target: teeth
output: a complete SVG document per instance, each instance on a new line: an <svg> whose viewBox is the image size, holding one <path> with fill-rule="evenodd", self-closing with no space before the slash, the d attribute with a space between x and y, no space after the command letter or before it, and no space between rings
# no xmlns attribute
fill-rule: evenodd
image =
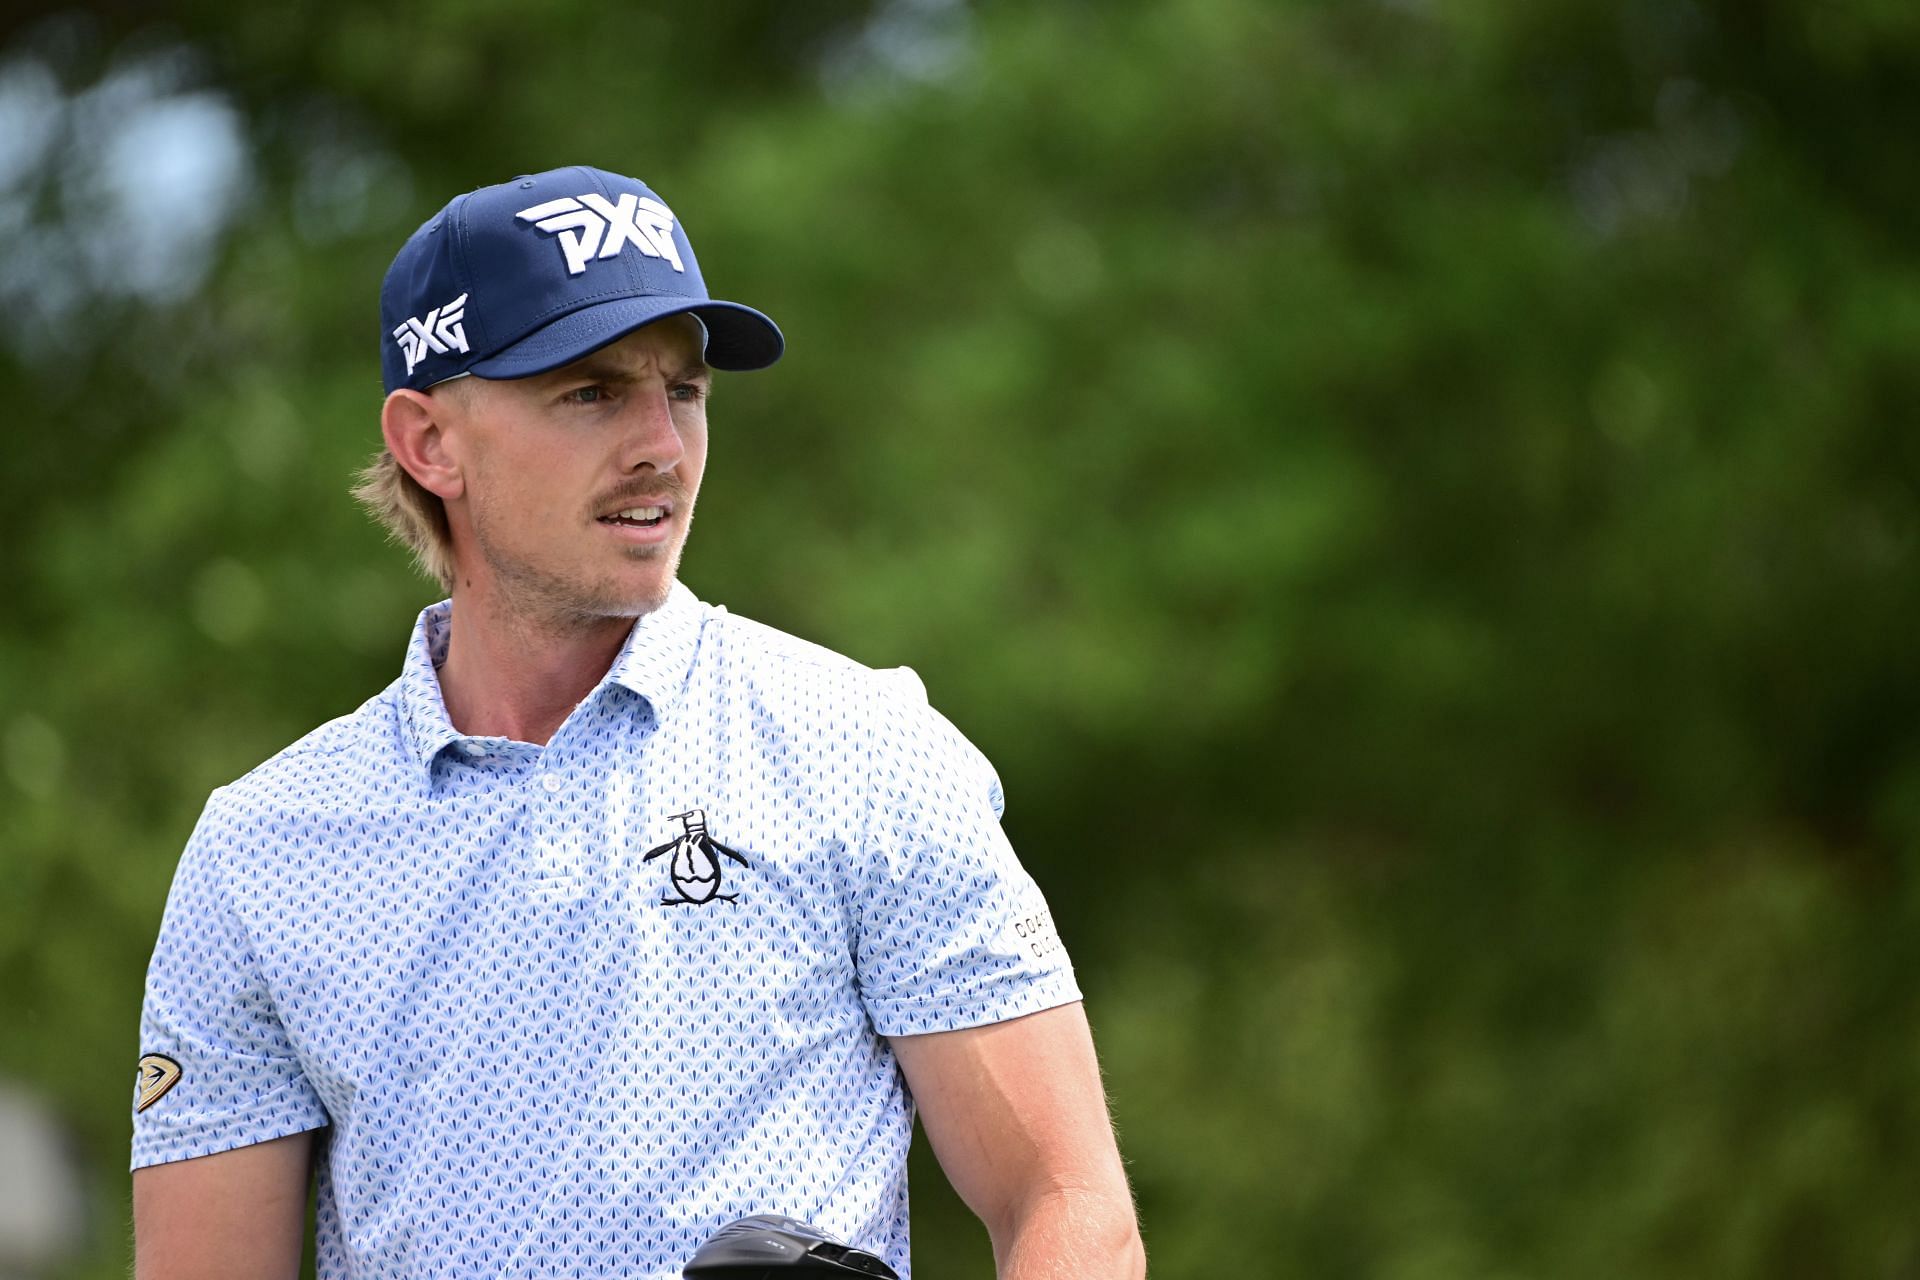
<svg viewBox="0 0 1920 1280"><path fill-rule="evenodd" d="M629 509L618 512L614 518L635 521L649 521L661 518L666 514L666 508L659 506L646 507Z"/></svg>

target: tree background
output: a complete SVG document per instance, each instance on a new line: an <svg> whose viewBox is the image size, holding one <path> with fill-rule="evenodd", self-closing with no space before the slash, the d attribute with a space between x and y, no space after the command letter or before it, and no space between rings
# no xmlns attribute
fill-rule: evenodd
<svg viewBox="0 0 1920 1280"><path fill-rule="evenodd" d="M688 222L713 289L775 315L791 339L780 366L717 388L712 465L684 575L701 595L879 666L907 662L1001 770L1014 842L1048 893L1085 985L1156 1276L1920 1276L1919 687L1915 672L1919 353L1920 8L1893 0L1559 0L1530 4L1272 0L827 0L706 6L187 0L0 17L0 380L11 458L0 474L0 1074L48 1102L71 1132L93 1205L69 1277L125 1274L127 1114L142 976L176 855L207 792L392 679L414 611L434 595L346 498L348 475L378 444L377 282L402 238L454 192L562 163L591 162L647 178ZM987 1275L985 1239L927 1162L915 1167L918 1277Z"/></svg>

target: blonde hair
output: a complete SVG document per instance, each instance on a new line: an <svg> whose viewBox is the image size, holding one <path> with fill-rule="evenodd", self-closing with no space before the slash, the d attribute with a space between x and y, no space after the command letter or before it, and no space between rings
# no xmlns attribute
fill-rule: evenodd
<svg viewBox="0 0 1920 1280"><path fill-rule="evenodd" d="M449 526L442 500L425 489L404 470L389 450L383 449L358 473L351 493L386 530L391 540L409 549L418 568L428 576L437 579L443 590L451 593L456 579Z"/></svg>
<svg viewBox="0 0 1920 1280"><path fill-rule="evenodd" d="M436 581L450 595L457 579L450 530L443 501L420 485L398 462L389 449L382 449L357 473L351 493L388 533L390 540L409 549L419 570ZM430 395L445 391L464 407L472 405L472 376L458 375L427 388Z"/></svg>

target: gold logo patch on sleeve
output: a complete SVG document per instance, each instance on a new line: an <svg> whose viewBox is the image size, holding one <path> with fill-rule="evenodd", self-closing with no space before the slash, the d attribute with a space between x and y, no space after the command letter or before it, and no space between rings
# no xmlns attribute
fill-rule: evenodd
<svg viewBox="0 0 1920 1280"><path fill-rule="evenodd" d="M149 1054L140 1058L138 1065L138 1088L136 1104L136 1113L143 1111L153 1104L178 1082L182 1074L181 1066L171 1058L157 1054Z"/></svg>

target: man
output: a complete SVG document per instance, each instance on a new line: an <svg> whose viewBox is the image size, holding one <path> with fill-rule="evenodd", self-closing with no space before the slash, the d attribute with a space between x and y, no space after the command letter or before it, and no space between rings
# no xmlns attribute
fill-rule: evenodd
<svg viewBox="0 0 1920 1280"><path fill-rule="evenodd" d="M134 1137L136 1273L145 1280L296 1275L310 1168L319 1173L318 1262L321 1276L675 1276L705 1235L734 1217L770 1211L809 1221L907 1268L905 1162L915 1103L945 1172L988 1228L1001 1277L1138 1277L1145 1267L1078 992L1041 897L999 833L999 784L983 758L933 710L910 671L878 672L697 601L675 575L707 460L709 369L760 369L780 357L784 339L759 311L710 298L679 219L642 183L593 169L570 167L459 196L406 242L383 287L384 452L358 491L451 594L421 616L398 681L213 796L181 860L147 982Z"/></svg>

